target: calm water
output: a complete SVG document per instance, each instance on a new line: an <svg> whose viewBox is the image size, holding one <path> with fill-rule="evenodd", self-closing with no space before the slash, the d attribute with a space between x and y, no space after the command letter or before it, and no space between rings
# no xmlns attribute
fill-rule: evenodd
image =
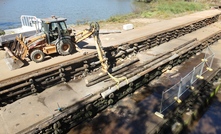
<svg viewBox="0 0 221 134"><path fill-rule="evenodd" d="M78 23L84 21L89 21L104 20L109 18L110 16L122 14L126 14L132 12L134 7L133 2L133 0L0 0L0 29L5 29L9 27L16 27L20 26L20 16L23 15L33 15L39 18L45 18L54 15L67 18L68 19L67 24L74 23Z"/></svg>

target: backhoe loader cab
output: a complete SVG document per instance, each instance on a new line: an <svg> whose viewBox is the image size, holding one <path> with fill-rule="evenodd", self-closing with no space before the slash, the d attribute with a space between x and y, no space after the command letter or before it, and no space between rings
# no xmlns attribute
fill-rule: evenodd
<svg viewBox="0 0 221 134"><path fill-rule="evenodd" d="M53 16L50 18L42 19L42 28L41 32L42 30L47 36L48 43L52 42L59 38L61 39L63 37L68 36L70 35L67 29L66 23L64 22L68 19L64 18L58 18L54 16Z"/></svg>

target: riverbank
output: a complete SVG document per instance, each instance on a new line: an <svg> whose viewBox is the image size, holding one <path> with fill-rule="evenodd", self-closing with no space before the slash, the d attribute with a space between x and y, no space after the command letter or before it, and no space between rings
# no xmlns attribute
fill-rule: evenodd
<svg viewBox="0 0 221 134"><path fill-rule="evenodd" d="M156 0L158 1L153 1L149 3L144 3L140 4L139 2L137 3L135 3L135 5L137 4L139 8L134 9L134 12L129 14L113 16L108 19L107 18L107 22L123 22L136 18L150 18L163 19L167 19L175 17L181 16L192 13L198 11L206 10L210 8L212 6L216 4L217 3L205 2L201 1L195 2L189 2L182 0L166 0L168 1L162 0Z"/></svg>
<svg viewBox="0 0 221 134"><path fill-rule="evenodd" d="M153 1L149 3L138 2L134 2L134 5L137 5L133 13L131 13L123 15L118 15L112 16L108 19L104 21L104 20L99 21L99 22L101 29L116 30L122 30L122 26L125 24L129 23L133 24L134 28L145 26L145 25L161 21L190 14L196 12L209 9L213 6L217 5L217 3L213 3L206 1L207 2L202 1L194 2L188 2L181 0L169 0L165 1L163 0L159 0L157 1ZM74 25L74 29L79 30L79 31L83 29L88 27L88 22L83 23L85 24L78 24L70 25L72 28Z"/></svg>
<svg viewBox="0 0 221 134"><path fill-rule="evenodd" d="M34 9L32 9L32 12L28 11L22 12L22 14L27 14L34 15L39 18L44 18L49 16L52 14L63 17L67 18L67 24L73 24L78 26L83 24L84 25L90 22L95 21L99 21L101 27L104 26L111 25L116 26L116 23L120 23L121 25L127 23L134 23L134 27L141 26L145 25L145 24L149 23L149 19L155 19L160 20L169 19L175 17L181 16L195 12L205 10L211 7L213 4L206 2L186 2L182 0L166 0L168 1L160 0L156 0L158 1L153 1L149 3L137 2L138 1L124 2L122 3L118 1L113 2L108 9L104 10L97 11L91 15L87 12L83 10L87 9L87 11L93 10L86 7L84 9L75 11L70 10L67 12L64 8L61 12L57 13L57 10L61 10L57 7L52 7L58 9L52 12L50 11L46 11L43 13L48 15L39 14L34 12ZM19 16L21 15L20 11L29 9L21 9L12 17L14 18L8 17L13 15L8 14L7 18L1 17L0 29L5 29L19 27ZM9 3L5 2L4 4L4 8L1 8L1 2L0 4L1 12L5 12L9 10L3 9L8 7L6 6L12 7L8 5ZM122 6L127 9L126 11L121 11ZM109 13L111 9L116 11ZM105 4L103 0L103 2L99 4ZM103 5L102 8L107 6ZM81 13L81 16L77 15ZM12 5L15 3L10 3ZM106 17L102 17L102 15L105 16ZM17 9L12 9L15 10ZM40 10L42 9L37 9Z"/></svg>

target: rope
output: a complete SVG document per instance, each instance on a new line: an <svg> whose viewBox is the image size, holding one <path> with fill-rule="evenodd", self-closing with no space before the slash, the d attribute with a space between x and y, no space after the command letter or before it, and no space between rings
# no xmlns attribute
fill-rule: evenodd
<svg viewBox="0 0 221 134"><path fill-rule="evenodd" d="M97 23L92 23L90 24L90 28L93 28L94 29L94 33L93 35L95 40L96 48L98 53L98 57L101 63L102 69L102 71L106 72L112 80L113 80L118 84L116 85L118 88L119 90L119 84L122 80L126 80L128 85L128 82L129 84L127 77L124 76L119 78L114 77L113 75L108 72L108 67L107 60L105 60L106 58L104 53L103 48L101 44L101 41L99 37L99 30L100 28L98 23L96 22Z"/></svg>
<svg viewBox="0 0 221 134"><path fill-rule="evenodd" d="M118 78L115 77L107 71L106 71L110 78L116 82L118 83L116 85L119 90L119 85L121 81L126 80L127 84L129 84L129 82L126 76L125 76Z"/></svg>

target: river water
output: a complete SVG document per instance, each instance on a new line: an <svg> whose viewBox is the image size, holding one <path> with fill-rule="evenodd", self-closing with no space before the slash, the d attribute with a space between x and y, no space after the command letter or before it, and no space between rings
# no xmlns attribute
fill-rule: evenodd
<svg viewBox="0 0 221 134"><path fill-rule="evenodd" d="M67 23L69 24L73 23L77 23L85 21L91 21L104 20L109 18L110 16L117 15L125 14L133 12L134 8L134 0L63 0L65 1L59 0L4 0L0 0L0 29L5 29L11 27L16 27L20 26L20 16L23 15L33 15L39 18L45 18L54 15L67 18L68 19Z"/></svg>

